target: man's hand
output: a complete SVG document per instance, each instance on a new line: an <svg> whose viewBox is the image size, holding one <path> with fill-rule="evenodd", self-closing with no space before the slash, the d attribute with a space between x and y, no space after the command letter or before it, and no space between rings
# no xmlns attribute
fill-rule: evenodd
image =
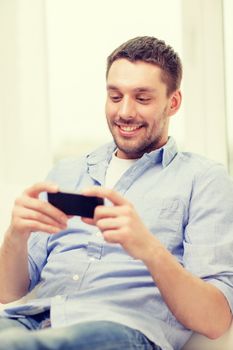
<svg viewBox="0 0 233 350"><path fill-rule="evenodd" d="M25 295L27 293L29 284L28 258L27 241L32 231L43 231L51 234L56 233L66 228L67 216L47 202L39 199L39 194L42 192L56 192L59 190L57 185L43 182L45 183L38 183L24 191L20 197L16 199L13 210L10 226L5 235L3 243L0 249L0 283L1 287L0 294L0 303L6 303L18 299ZM19 271L19 265L20 267L20 274Z"/></svg>
<svg viewBox="0 0 233 350"><path fill-rule="evenodd" d="M49 192L55 193L59 190L57 185L49 183L43 182L42 183L38 183L24 191L21 196L16 199L15 202L12 214L12 219L8 230L6 235L28 239L29 236L32 231L42 231L53 234L58 232L66 228L67 216L62 212L47 202L43 201L39 199L39 194L44 191Z"/></svg>
<svg viewBox="0 0 233 350"><path fill-rule="evenodd" d="M160 242L155 238L145 226L131 203L115 191L100 187L94 187L84 191L83 194L97 197L106 198L112 202L114 206L98 206L95 210L94 219L81 218L86 223L96 225L103 234L105 240L110 243L119 243L132 257L145 261L150 253L151 247L156 245L161 246Z"/></svg>

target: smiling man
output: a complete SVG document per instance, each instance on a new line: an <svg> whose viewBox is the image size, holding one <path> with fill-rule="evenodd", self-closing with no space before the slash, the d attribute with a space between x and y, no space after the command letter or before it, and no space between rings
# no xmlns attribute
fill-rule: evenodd
<svg viewBox="0 0 233 350"><path fill-rule="evenodd" d="M61 161L50 173L47 182L37 184L29 188L16 200L10 225L0 252L0 301L4 303L18 299L36 287L35 294L36 298L23 305L8 306L0 319L0 350L58 349L103 350L141 349L150 350L180 350L194 331L215 339L225 333L231 323L233 304L233 183L222 166L195 154L179 152L172 137L168 136L169 120L179 109L182 100L180 86L182 75L182 66L179 58L172 48L154 37L138 37L125 42L108 57L106 80L107 91L106 115L113 142L103 146L80 159ZM82 192L88 196L96 196L105 199L105 205L96 206L93 218L69 217L46 201L46 192L57 192L61 187L71 192Z"/></svg>
<svg viewBox="0 0 233 350"><path fill-rule="evenodd" d="M167 141L169 118L172 115L178 110L181 100L181 95L179 90L174 91L170 96L166 85L162 80L162 73L161 68L153 64L140 61L132 62L123 58L114 61L108 73L107 82L107 88L108 94L106 106L106 112L108 125L118 149L118 158L140 158L144 153L148 153L163 146Z"/></svg>

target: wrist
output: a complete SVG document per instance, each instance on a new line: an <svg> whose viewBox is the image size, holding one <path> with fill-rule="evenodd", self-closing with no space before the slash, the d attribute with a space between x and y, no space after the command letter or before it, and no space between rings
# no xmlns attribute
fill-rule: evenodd
<svg viewBox="0 0 233 350"><path fill-rule="evenodd" d="M142 259L142 260L144 263L148 268L150 271L150 268L156 264L160 263L159 262L164 260L165 256L167 253L168 252L166 248L153 236L152 240L149 243L147 249L145 249L145 253Z"/></svg>
<svg viewBox="0 0 233 350"><path fill-rule="evenodd" d="M28 245L27 244L27 242L29 237L28 233L27 235L22 235L18 233L14 232L14 231L10 225L4 236L3 243L3 244L12 249L21 249Z"/></svg>

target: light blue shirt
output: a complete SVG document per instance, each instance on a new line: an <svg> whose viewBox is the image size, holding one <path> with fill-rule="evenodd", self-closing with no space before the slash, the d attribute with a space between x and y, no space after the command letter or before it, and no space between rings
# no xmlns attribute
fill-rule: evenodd
<svg viewBox="0 0 233 350"><path fill-rule="evenodd" d="M52 235L39 232L32 234L29 243L30 290L37 285L36 292L37 298L25 305L8 309L8 313L25 315L51 308L51 319L52 327L58 327L91 320L106 320L118 322L141 331L164 350L180 349L192 333L183 327L175 318L164 302L159 291L145 265L140 261L129 256L120 245L106 243L97 228L83 223L78 216L69 220L68 229ZM233 311L233 183L222 166L195 154L178 152L174 141L171 137L165 146L140 158L126 171L115 185L115 189L132 202L145 224L187 270L206 281L213 284L223 292ZM64 160L57 165L49 175L49 180L56 182L62 188L71 191L79 191L92 185L104 186L106 170L116 145L111 143L81 159Z"/></svg>

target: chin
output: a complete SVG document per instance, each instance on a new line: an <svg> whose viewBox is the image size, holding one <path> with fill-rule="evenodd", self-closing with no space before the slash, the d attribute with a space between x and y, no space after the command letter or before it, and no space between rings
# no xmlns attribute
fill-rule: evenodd
<svg viewBox="0 0 233 350"><path fill-rule="evenodd" d="M145 152L140 149L140 150L134 147L122 147L121 145L117 145L117 146L121 153L125 155L125 158L132 159L140 158Z"/></svg>

